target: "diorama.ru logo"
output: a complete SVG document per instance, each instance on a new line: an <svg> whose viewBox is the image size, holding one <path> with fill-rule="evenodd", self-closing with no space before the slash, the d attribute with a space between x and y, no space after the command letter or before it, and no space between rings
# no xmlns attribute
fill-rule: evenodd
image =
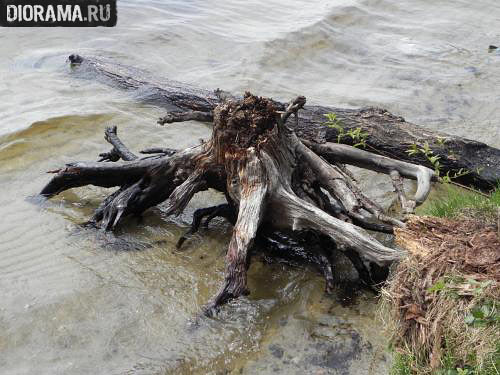
<svg viewBox="0 0 500 375"><path fill-rule="evenodd" d="M56 26L77 27L115 26L117 21L116 0L52 0L48 1L44 0L0 0L0 25L8 27L52 27Z"/></svg>

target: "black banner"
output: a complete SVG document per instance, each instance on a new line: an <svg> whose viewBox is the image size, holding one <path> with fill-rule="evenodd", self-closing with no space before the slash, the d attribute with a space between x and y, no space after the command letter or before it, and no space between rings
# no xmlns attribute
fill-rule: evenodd
<svg viewBox="0 0 500 375"><path fill-rule="evenodd" d="M99 26L112 27L116 25L117 17L116 0L0 0L0 26L9 27L56 27L60 26L67 27L95 27Z"/></svg>

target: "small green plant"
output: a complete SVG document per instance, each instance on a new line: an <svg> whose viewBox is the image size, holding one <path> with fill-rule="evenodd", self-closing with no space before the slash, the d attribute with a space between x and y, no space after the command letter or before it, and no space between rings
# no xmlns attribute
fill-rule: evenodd
<svg viewBox="0 0 500 375"><path fill-rule="evenodd" d="M346 133L346 135L351 137L353 141L353 147L361 147L365 148L366 146L366 140L368 136L368 133L362 132L362 129L358 127L359 128L351 129Z"/></svg>
<svg viewBox="0 0 500 375"><path fill-rule="evenodd" d="M440 147L444 147L445 143L447 142L447 138L438 136L436 141Z"/></svg>
<svg viewBox="0 0 500 375"><path fill-rule="evenodd" d="M463 367L465 368L457 367L453 367L449 368L444 368L438 371L436 375L473 375L473 373L469 368ZM453 365L454 364L450 365L453 366Z"/></svg>
<svg viewBox="0 0 500 375"><path fill-rule="evenodd" d="M410 157L411 156L421 154L431 163L434 168L435 172L439 177L440 171L442 167L439 161L440 160L440 156L435 155L431 149L428 142L424 142L426 143L420 147L416 144L412 144L408 150L406 151Z"/></svg>
<svg viewBox="0 0 500 375"><path fill-rule="evenodd" d="M500 343L494 352L484 358L482 365L478 364L477 354L472 351L464 364L463 359L456 358L452 349L446 349L441 362L441 368L434 373L437 375L500 375ZM418 375L418 371L413 374Z"/></svg>
<svg viewBox="0 0 500 375"><path fill-rule="evenodd" d="M466 368L457 367L455 368L445 368L438 371L438 375L473 375L473 373L470 369Z"/></svg>
<svg viewBox="0 0 500 375"><path fill-rule="evenodd" d="M442 165L440 162L441 157L434 154L434 151L430 147L428 142L425 142L423 146L419 146L415 143L410 146L406 152L410 156L422 154L432 165L437 176L440 182L446 183L450 183L454 179L464 176L471 173L470 171L463 168L461 168L457 171L452 173L451 174L449 170L445 175L442 175ZM437 142L442 148L446 142L446 138L438 137Z"/></svg>
<svg viewBox="0 0 500 375"><path fill-rule="evenodd" d="M345 130L341 122L334 113L329 113L324 116L328 119L324 124L325 126L336 129L338 131L337 138L337 143L341 143L342 139L345 137L351 137L353 143L353 147L366 147L366 141L369 134L365 132L363 132L361 127L353 129Z"/></svg>
<svg viewBox="0 0 500 375"><path fill-rule="evenodd" d="M453 173L453 175L450 175L450 171L447 171L447 173L441 177L441 181L444 183L450 183L452 180L453 179L464 176L471 173L471 172L465 169L461 168L458 171Z"/></svg>
<svg viewBox="0 0 500 375"><path fill-rule="evenodd" d="M500 315L497 310L496 301L486 301L481 304L474 306L469 312L464 319L465 323L472 326L484 326L497 323L496 324L500 323Z"/></svg>
<svg viewBox="0 0 500 375"><path fill-rule="evenodd" d="M446 276L438 280L430 287L427 290L428 293L442 293L453 298L460 298L467 295L477 297L481 296L486 289L492 284L492 280L480 281L470 278L465 278L457 276Z"/></svg>
<svg viewBox="0 0 500 375"><path fill-rule="evenodd" d="M324 123L325 126L336 129L338 132L337 139L337 143L340 143L342 139L345 134L345 131L341 123L341 122L334 113L330 113L323 115L327 118L327 122Z"/></svg>
<svg viewBox="0 0 500 375"><path fill-rule="evenodd" d="M414 372L412 368L415 362L415 358L410 354L404 353L406 354L395 352L394 357L393 364L390 373L392 375L412 375Z"/></svg>

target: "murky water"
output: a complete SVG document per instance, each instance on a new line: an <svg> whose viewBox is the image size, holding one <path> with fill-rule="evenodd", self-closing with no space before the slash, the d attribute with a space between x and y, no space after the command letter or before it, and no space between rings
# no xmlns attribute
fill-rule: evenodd
<svg viewBox="0 0 500 375"><path fill-rule="evenodd" d="M180 218L165 218L161 207L149 210L140 224L130 219L113 235L80 228L108 191L92 187L70 190L40 206L25 198L38 192L49 177L45 172L73 160L95 160L98 153L109 150L102 138L105 126L117 124L123 140L134 150L151 146L182 147L194 144L211 133L204 124L188 123L159 128L154 125L161 110L136 103L130 95L97 83L72 78L64 59L73 52L107 57L179 80L210 88L218 87L235 92L248 90L286 100L301 93L311 102L343 106L379 105L420 124L500 146L500 53L488 53L488 44L500 44L500 5L497 1L419 0L408 2L392 0L284 1L153 1L119 1L118 27L111 29L0 29L0 301L0 374L102 374L279 373L386 374L389 366L386 343L374 318L375 299L363 294L355 307L342 308L335 297L323 296L323 277L308 268L292 268L255 259L248 277L252 294L229 305L216 320L202 320L196 328L189 324L222 281L223 255L232 228L220 220L188 242L185 252L176 252L173 247L179 235L184 232L193 210L223 199L212 191L198 195ZM386 178L370 180L371 195L389 203Z"/></svg>

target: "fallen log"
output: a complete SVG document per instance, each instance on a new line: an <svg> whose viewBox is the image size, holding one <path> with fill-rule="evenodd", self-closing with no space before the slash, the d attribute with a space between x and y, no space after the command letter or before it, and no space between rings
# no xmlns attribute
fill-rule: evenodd
<svg viewBox="0 0 500 375"><path fill-rule="evenodd" d="M485 191L495 188L500 178L500 150L480 142L435 131L407 122L401 117L396 116L383 109L378 108L348 109L314 105L303 107L298 115L299 121L288 120L287 126L291 127L300 138L310 142L316 153L329 160L351 164L346 160L340 160L336 142L352 145L360 140L348 135L357 131L366 135L363 139L363 147L367 151L395 159L426 166L433 169L438 169L441 175L456 176L455 182ZM71 55L69 59L77 76L92 79L96 79L111 85L135 92L140 99L166 109L170 112L159 120L159 124L191 120L211 122L213 118L213 110L226 99L242 99L220 90L209 91L171 80L154 78L146 72L128 66L98 58ZM330 127L325 125L326 119L324 114L335 113L338 126ZM278 109L284 110L284 103L274 102Z"/></svg>
<svg viewBox="0 0 500 375"><path fill-rule="evenodd" d="M100 155L103 161L94 163L73 163L52 172L56 174L42 190L41 195L49 198L67 189L91 184L106 187L118 186L117 190L102 202L91 220L91 224L112 231L127 215L139 215L147 209L162 202L165 215L179 215L196 193L210 188L221 192L226 196L227 204L197 211L189 234L195 232L205 216L209 220L215 216L225 216L234 226L226 257L225 281L219 291L206 307L205 312L210 314L227 301L248 293L246 274L253 246L260 233L268 236L277 232L308 233L331 240L352 262L361 277L369 278L369 263L384 267L402 258L403 252L383 245L364 229L392 232L393 228L405 226L401 220L386 215L382 208L363 194L346 168L336 160L328 160L318 155L309 141L302 141L288 124L291 117L295 117L295 130L306 100L301 96L285 106L270 99L262 98L246 93L242 99L222 99L213 111L213 132L209 141L188 149L176 151L160 148L147 151L148 156L141 159L129 150L118 137L116 128L107 128L105 138L113 147L112 151ZM424 200L430 190L430 182L436 175L428 168L389 158L343 145L345 152L337 151L343 160L352 160L353 164L391 175L401 201L409 211ZM333 271L331 263L332 249L326 246L318 256L323 268L328 292L332 289ZM401 176L416 179L418 184L417 195L409 199L399 185ZM182 238L177 246L182 246Z"/></svg>

